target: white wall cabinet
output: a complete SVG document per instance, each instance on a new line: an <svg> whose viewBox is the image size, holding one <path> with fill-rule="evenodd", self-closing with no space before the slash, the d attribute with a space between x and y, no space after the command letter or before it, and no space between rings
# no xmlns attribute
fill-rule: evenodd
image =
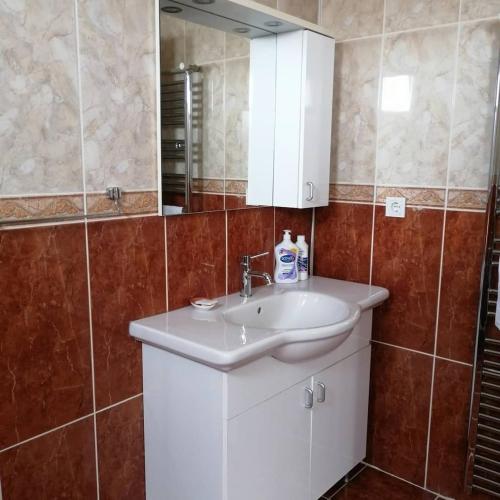
<svg viewBox="0 0 500 500"><path fill-rule="evenodd" d="M298 208L321 206L327 205L329 188L334 58L335 41L331 38L306 30L278 34L275 38L253 40L251 52L249 165L247 203L254 205L260 204ZM263 94L261 88L275 70L275 88ZM268 56L273 49L277 52L275 65ZM274 135L269 134L270 124L274 124ZM272 190L269 183L271 167L272 169ZM257 60L268 61L265 65L257 64ZM272 111L273 100L275 111L274 117Z"/></svg>
<svg viewBox="0 0 500 500"><path fill-rule="evenodd" d="M336 349L322 357L289 365L270 357L264 357L229 372L222 372L149 345L143 344L146 491L148 500L182 500L200 498L207 500L315 500L365 457L370 361L370 346L372 311L367 309L347 340ZM313 391L312 407L306 408L306 388Z"/></svg>

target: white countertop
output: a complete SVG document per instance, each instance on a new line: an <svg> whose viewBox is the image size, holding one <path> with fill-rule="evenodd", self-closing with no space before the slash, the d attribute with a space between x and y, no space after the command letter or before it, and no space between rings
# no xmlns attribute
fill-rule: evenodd
<svg viewBox="0 0 500 500"><path fill-rule="evenodd" d="M255 287L253 296L247 299L240 297L238 293L218 298L219 304L211 311L200 311L191 306L131 322L129 330L131 335L141 341L149 344L215 367L222 368L241 362L247 362L269 353L273 348L292 341L290 335L293 330L278 330L259 328L251 328L235 324L226 320L224 312L244 303L257 302L271 295L282 294L288 291L307 291L325 294L344 301L358 310L354 323L359 319L359 312L376 306L388 298L389 290L379 287L320 277L311 277L310 279L294 284Z"/></svg>

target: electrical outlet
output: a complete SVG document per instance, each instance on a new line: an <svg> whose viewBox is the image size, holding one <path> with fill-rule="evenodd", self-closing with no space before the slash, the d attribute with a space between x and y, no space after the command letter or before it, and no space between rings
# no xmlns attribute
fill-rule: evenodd
<svg viewBox="0 0 500 500"><path fill-rule="evenodd" d="M404 197L386 197L386 208L385 215L388 217L394 217L405 218L405 203L406 201Z"/></svg>

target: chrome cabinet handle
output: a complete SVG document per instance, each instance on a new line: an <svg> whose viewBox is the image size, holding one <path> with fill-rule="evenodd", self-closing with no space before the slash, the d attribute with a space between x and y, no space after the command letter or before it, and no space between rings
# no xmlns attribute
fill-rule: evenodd
<svg viewBox="0 0 500 500"><path fill-rule="evenodd" d="M310 182L306 182L306 185L309 186L309 195L306 199L306 201L312 201L314 197L314 183L309 181Z"/></svg>
<svg viewBox="0 0 500 500"><path fill-rule="evenodd" d="M322 403L325 402L326 398L326 388L325 384L321 382L317 382L318 392L317 401L318 403Z"/></svg>
<svg viewBox="0 0 500 500"><path fill-rule="evenodd" d="M307 387L303 389L305 390L304 395L305 396L304 403L304 407L307 408L312 408L313 406L313 391L311 388Z"/></svg>

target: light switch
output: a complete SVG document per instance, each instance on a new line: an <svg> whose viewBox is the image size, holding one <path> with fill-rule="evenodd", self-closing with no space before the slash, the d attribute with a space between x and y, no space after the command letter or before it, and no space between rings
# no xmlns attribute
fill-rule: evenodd
<svg viewBox="0 0 500 500"><path fill-rule="evenodd" d="M406 199L403 197L386 197L386 208L385 215L388 217L394 217L405 218L405 207Z"/></svg>

